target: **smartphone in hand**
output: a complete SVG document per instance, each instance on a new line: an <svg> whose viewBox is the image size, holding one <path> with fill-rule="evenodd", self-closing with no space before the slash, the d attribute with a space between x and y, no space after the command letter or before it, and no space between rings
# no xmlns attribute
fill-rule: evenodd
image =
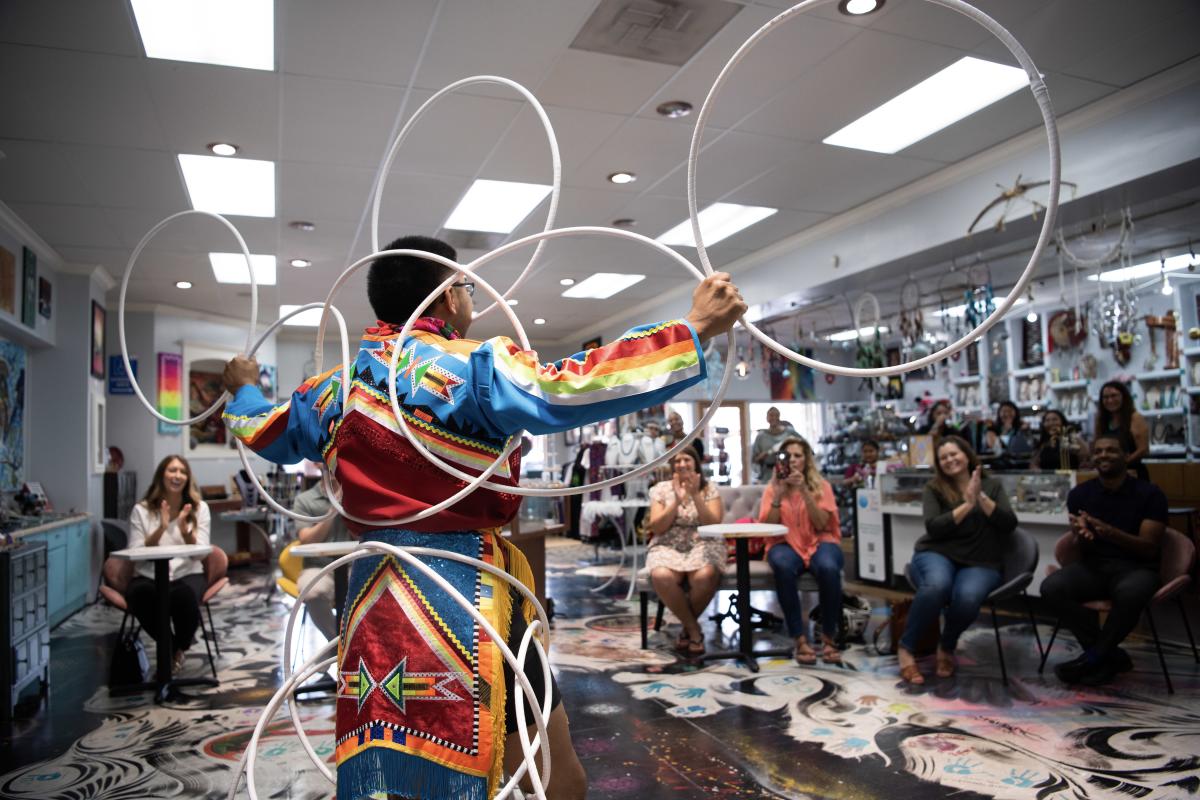
<svg viewBox="0 0 1200 800"><path fill-rule="evenodd" d="M781 452L776 455L774 470L775 477L779 480L786 480L789 476L791 471L790 466L790 460L789 455L785 452Z"/></svg>

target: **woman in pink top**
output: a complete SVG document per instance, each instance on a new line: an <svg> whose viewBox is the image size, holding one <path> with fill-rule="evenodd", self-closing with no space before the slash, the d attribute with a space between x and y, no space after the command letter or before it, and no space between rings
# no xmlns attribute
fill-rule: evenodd
<svg viewBox="0 0 1200 800"><path fill-rule="evenodd" d="M813 573L819 588L823 645L821 658L828 663L841 663L841 657L835 641L842 614L842 572L844 560L840 545L841 534L837 507L832 488L819 474L810 444L797 436L782 443L774 474L764 491L759 516L759 522L783 524L789 529L785 541L773 545L768 552L767 559L774 573L778 597L790 635L795 639L794 658L802 665L815 664L817 655L807 640L807 629L799 596L798 579L807 570Z"/></svg>

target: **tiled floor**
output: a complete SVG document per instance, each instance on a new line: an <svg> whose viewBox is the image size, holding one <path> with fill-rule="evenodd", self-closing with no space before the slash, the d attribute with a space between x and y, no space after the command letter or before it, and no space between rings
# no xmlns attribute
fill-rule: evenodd
<svg viewBox="0 0 1200 800"><path fill-rule="evenodd" d="M1029 627L1013 620L1005 629L1005 649L1015 681L1009 690L1000 683L991 628L980 624L964 637L961 675L912 692L899 685L894 660L860 644L847 650L843 667L802 668L788 661L770 661L756 675L735 662L681 663L668 648L675 630L652 635L650 650L640 650L636 603L624 602L622 580L598 596L586 591L602 581L591 567L592 550L568 543L550 550L548 584L557 606L552 658L570 716L575 742L589 776L592 798L887 798L1178 798L1200 793L1200 671L1186 649L1169 649L1177 694L1167 697L1152 648L1138 642L1132 647L1137 669L1109 689L1074 692L1036 674L1037 652ZM261 601L262 574L244 570L212 607L222 644L221 685L193 702L156 707L144 696L112 698L103 684L118 613L101 605L84 610L54 632L52 692L47 702L0 730L8 773L0 776L0 798L223 798L258 714L278 683L285 604ZM307 759L284 717L279 717L259 750L258 790L262 798L319 798L331 796L331 787ZM304 722L321 756L332 751L332 702L304 703ZM1073 654L1070 639L1056 647L1055 660ZM198 674L207 666L195 655L188 668ZM755 596L755 605L767 606L772 598Z"/></svg>

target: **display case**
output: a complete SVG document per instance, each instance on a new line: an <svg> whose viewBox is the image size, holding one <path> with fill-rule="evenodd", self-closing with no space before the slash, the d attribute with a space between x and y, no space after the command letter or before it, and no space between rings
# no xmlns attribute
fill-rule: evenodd
<svg viewBox="0 0 1200 800"><path fill-rule="evenodd" d="M1074 472L996 472L989 475L1001 481L1014 511L1024 519L1032 515L1065 515L1067 495L1076 482ZM933 469L908 469L889 473L880 478L881 504L886 510L905 507L920 508L925 485L935 476Z"/></svg>

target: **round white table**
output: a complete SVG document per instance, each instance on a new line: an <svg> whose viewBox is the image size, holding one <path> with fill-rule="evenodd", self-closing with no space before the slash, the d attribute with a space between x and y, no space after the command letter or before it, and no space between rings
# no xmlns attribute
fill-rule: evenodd
<svg viewBox="0 0 1200 800"><path fill-rule="evenodd" d="M295 544L289 552L294 555L303 558L320 558L331 559L340 557L354 551L358 544L358 540L349 540L345 541L325 542L306 544Z"/></svg>
<svg viewBox="0 0 1200 800"><path fill-rule="evenodd" d="M170 560L174 558L201 558L208 555L213 549L212 545L199 544L189 545L184 544L128 548L112 552L110 556L131 561L154 561L156 595L159 600L157 612L158 635L156 639L157 679L151 684L156 690L155 701L160 703L170 699L178 699L184 697L178 690L182 686L216 686L219 682L210 678L173 679L172 674L174 648L168 602L170 578L169 567Z"/></svg>
<svg viewBox="0 0 1200 800"><path fill-rule="evenodd" d="M739 645L737 650L707 653L702 657L706 660L711 659L735 658L744 661L751 671L758 672L757 657L791 655L792 648L755 651L753 647L754 628L751 617L750 596L749 554L748 539L756 537L780 537L786 535L787 529L785 525L765 523L721 523L699 526L697 530L701 537L735 539L736 574L738 593L736 604L738 612Z"/></svg>

